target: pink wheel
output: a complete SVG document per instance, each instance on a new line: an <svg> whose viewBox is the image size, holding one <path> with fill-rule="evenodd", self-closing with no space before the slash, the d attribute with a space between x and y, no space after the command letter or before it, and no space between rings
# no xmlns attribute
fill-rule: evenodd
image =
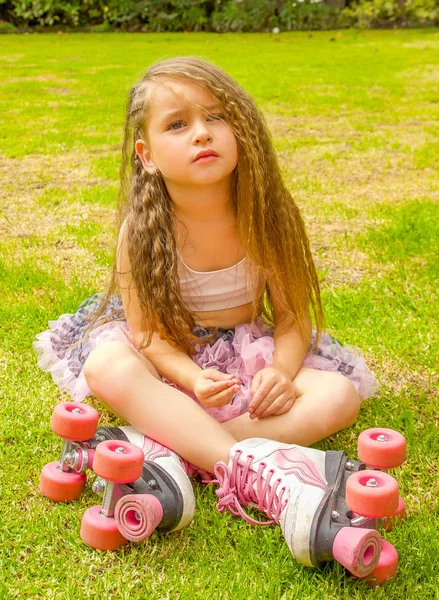
<svg viewBox="0 0 439 600"><path fill-rule="evenodd" d="M161 504L155 496L148 494L133 494L122 497L118 502L115 508L115 520L119 530L124 537L133 542L139 542L149 537L160 523L163 517L163 509Z"/></svg>
<svg viewBox="0 0 439 600"><path fill-rule="evenodd" d="M379 560L381 549L381 538L378 532L373 529L369 529L350 527L344 527L338 533L335 538L332 550L334 558L356 577L365 577L371 573L376 567Z"/></svg>
<svg viewBox="0 0 439 600"><path fill-rule="evenodd" d="M127 542L127 541L119 531L113 517L106 517L101 514L101 510L102 506L95 506L90 508L84 513L81 525L80 534L81 539L87 544L93 548L103 550L115 550L119 547Z"/></svg>
<svg viewBox="0 0 439 600"><path fill-rule="evenodd" d="M362 432L359 437L358 442L358 455L361 461L370 467L378 469L388 469L396 467L402 464L406 458L406 441L403 435L391 429L379 428L372 428Z"/></svg>
<svg viewBox="0 0 439 600"><path fill-rule="evenodd" d="M386 518L382 526L386 532L392 531L394 525L398 524L405 516L405 504L403 498L399 497L398 507L395 513Z"/></svg>
<svg viewBox="0 0 439 600"><path fill-rule="evenodd" d="M131 443L117 440L108 440L100 443L95 450L93 465L93 469L98 476L108 481L120 483L129 483L138 479L142 473L144 458L143 450Z"/></svg>
<svg viewBox="0 0 439 600"><path fill-rule="evenodd" d="M99 418L98 412L93 408L87 405L75 402L65 402L57 405L53 411L51 421L51 427L53 432L60 437L67 440L76 441L83 441L88 440L93 437L96 432Z"/></svg>
<svg viewBox="0 0 439 600"><path fill-rule="evenodd" d="M394 578L396 574L398 565L398 555L394 546L385 540L383 540L383 545L379 561L375 568L366 578L368 585L373 586L381 585L389 579Z"/></svg>
<svg viewBox="0 0 439 600"><path fill-rule="evenodd" d="M39 483L39 491L46 497L57 502L67 502L75 500L80 496L85 486L86 480L86 473L63 472L59 468L59 461L46 464L42 470Z"/></svg>
<svg viewBox="0 0 439 600"><path fill-rule="evenodd" d="M386 517L394 514L397 509L399 498L398 485L395 479L386 473L369 470L363 470L352 474L348 478L346 484L346 502L351 511L365 517L374 518Z"/></svg>

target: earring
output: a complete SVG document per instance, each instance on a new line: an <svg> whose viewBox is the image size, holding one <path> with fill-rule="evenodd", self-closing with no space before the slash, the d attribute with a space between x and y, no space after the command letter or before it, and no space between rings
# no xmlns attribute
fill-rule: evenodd
<svg viewBox="0 0 439 600"><path fill-rule="evenodd" d="M153 171L153 175L156 175L158 170L157 167L154 167Z"/></svg>

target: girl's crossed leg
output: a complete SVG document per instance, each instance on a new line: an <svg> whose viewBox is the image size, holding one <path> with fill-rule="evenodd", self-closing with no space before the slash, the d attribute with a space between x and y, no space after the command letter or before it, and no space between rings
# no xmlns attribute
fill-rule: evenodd
<svg viewBox="0 0 439 600"><path fill-rule="evenodd" d="M258 437L270 439L286 443L308 446L352 425L355 421L360 411L361 401L353 383L346 377L338 373L308 368L302 368L294 380L296 400L292 408L283 415L266 417L262 419L251 419L248 412L222 424L227 431L238 441L253 437Z"/></svg>
<svg viewBox="0 0 439 600"><path fill-rule="evenodd" d="M291 410L283 415L251 420L248 413L221 424L214 419L186 394L162 382L158 372L150 361L122 342L110 342L92 351L84 366L84 375L91 390L112 412L146 435L168 447L189 462L211 473L218 461L228 462L230 448L238 441L252 437L261 437L283 442L310 445L352 424L358 415L360 402L353 384L342 375L305 368L301 369L295 380L297 399Z"/></svg>
<svg viewBox="0 0 439 600"><path fill-rule="evenodd" d="M182 392L162 382L160 376L151 361L123 342L109 342L98 347L91 352L84 365L84 376L92 392L115 414L146 435L174 451L185 460L212 474L217 461L229 462L229 449L238 441L191 398Z"/></svg>

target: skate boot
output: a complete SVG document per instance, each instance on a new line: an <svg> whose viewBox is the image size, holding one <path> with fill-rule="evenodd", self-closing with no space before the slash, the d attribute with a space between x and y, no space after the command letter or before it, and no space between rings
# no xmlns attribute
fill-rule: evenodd
<svg viewBox="0 0 439 600"><path fill-rule="evenodd" d="M95 408L74 402L62 402L55 407L51 419L51 429L63 442L60 459L44 465L40 476L39 489L44 496L56 502L70 502L79 498L85 487L87 470L93 470L97 476L93 484L94 491L103 494L102 504L88 509L83 516L80 535L84 542L94 548L105 550L115 550L128 540L139 541L146 539L156 529L165 532L181 529L191 521L195 508L193 489L185 470L186 464L174 452L151 440L131 427L98 427L99 416Z"/></svg>
<svg viewBox="0 0 439 600"><path fill-rule="evenodd" d="M320 567L326 561L335 559L348 569L354 576L364 578L372 576L377 570L383 543L379 534L376 530L377 518L385 517L397 509L399 496L396 481L388 475L379 471L367 471L364 463L349 460L343 452L329 452L257 438L251 438L238 443L231 448L229 465L219 461L215 467L215 474L220 487L215 491L219 499L217 507L221 511L226 509L233 514L242 516L248 522L262 525L279 524L292 555L302 564L312 567ZM352 504L363 508L355 514L346 503L346 483L355 470L362 481L355 481ZM269 517L269 521L257 521L243 511L246 506L256 508ZM394 551L392 563L380 577L393 577L396 571L397 555Z"/></svg>
<svg viewBox="0 0 439 600"><path fill-rule="evenodd" d="M142 499L146 495L155 497L157 501L156 505L161 519L156 529L161 532L168 532L178 530L185 526L192 520L195 510L195 502L193 488L185 469L185 462L174 452L157 442L149 438L134 428L129 426L122 427L99 427L94 438L96 441L115 440L129 442L140 448L144 454L144 462L141 476L137 480L122 487L122 497L117 503L114 516L119 530L123 536L131 541L140 541L150 534L148 524L152 521L148 514L143 514L143 510L150 511L149 504L144 510ZM100 483L99 478L95 484L95 489L99 489Z"/></svg>

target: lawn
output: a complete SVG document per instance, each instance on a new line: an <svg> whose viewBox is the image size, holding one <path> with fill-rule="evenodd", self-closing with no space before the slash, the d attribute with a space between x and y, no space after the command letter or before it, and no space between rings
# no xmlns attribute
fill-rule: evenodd
<svg viewBox="0 0 439 600"><path fill-rule="evenodd" d="M439 487L438 382L439 176L439 30L397 30L262 34L66 34L7 36L0 37L0 238L0 391L2 411L2 573L0 599L78 600L99 598L130 599L274 600L401 599L439 599L437 580ZM237 79L255 98L269 122L286 182L304 214L320 276L328 330L342 342L361 347L382 385L378 395L365 403L356 425L317 446L324 449L343 449L356 458L356 438L363 429L382 425L400 430L408 440L408 459L395 473L408 510L405 522L385 536L399 551L400 567L396 579L375 590L348 576L337 563L328 563L322 571L307 569L292 559L278 527L260 528L215 510L215 495L210 487L196 488L197 516L186 530L103 554L82 544L78 534L84 510L100 501L89 485L80 500L68 505L51 503L37 492L41 466L58 458L61 445L48 426L53 405L65 399L47 375L38 369L31 347L34 336L59 314L73 312L84 297L105 287L112 258L119 160L126 93L153 60L179 55L193 55L213 61ZM102 423L114 422L109 414L102 412Z"/></svg>

